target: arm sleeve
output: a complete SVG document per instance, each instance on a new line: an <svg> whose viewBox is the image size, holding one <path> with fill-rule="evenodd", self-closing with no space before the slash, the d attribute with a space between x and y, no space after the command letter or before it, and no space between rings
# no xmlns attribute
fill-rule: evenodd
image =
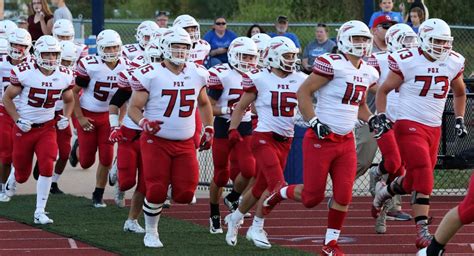
<svg viewBox="0 0 474 256"><path fill-rule="evenodd" d="M112 98L110 102L110 105L114 105L118 107L119 108L127 101L129 100L132 94L132 91L124 89L125 88L119 88Z"/></svg>

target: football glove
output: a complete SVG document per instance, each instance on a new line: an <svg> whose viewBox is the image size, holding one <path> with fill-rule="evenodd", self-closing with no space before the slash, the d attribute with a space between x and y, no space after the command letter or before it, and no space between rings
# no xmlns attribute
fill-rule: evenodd
<svg viewBox="0 0 474 256"><path fill-rule="evenodd" d="M332 132L329 126L325 124L321 123L317 117L313 117L309 122L310 127L311 127L319 139L323 139L327 136Z"/></svg>
<svg viewBox="0 0 474 256"><path fill-rule="evenodd" d="M241 135L240 134L237 129L230 129L228 132L229 147L232 148L239 142L243 141L243 139Z"/></svg>
<svg viewBox="0 0 474 256"><path fill-rule="evenodd" d="M23 132L25 133L31 130L32 126L33 123L30 121L25 119L19 118L16 122L17 127Z"/></svg>
<svg viewBox="0 0 474 256"><path fill-rule="evenodd" d="M163 124L163 122L158 120L152 121L147 120L149 119L143 118L139 121L139 125L143 130L145 132L151 134L156 134L161 128L161 124Z"/></svg>
<svg viewBox="0 0 474 256"><path fill-rule="evenodd" d="M455 121L455 132L458 137L461 138L465 137L468 133L468 132L465 125L463 117L457 117Z"/></svg>
<svg viewBox="0 0 474 256"><path fill-rule="evenodd" d="M69 118L66 117L62 115L59 115L59 120L58 120L56 125L59 130L63 130L67 128L69 125Z"/></svg>
<svg viewBox="0 0 474 256"><path fill-rule="evenodd" d="M109 137L109 142L114 143L119 142L123 140L123 135L121 130L120 127L116 126L115 127L111 127L111 129Z"/></svg>
<svg viewBox="0 0 474 256"><path fill-rule="evenodd" d="M199 151L207 150L211 148L213 140L214 132L214 128L211 126L206 126L204 129L204 133L202 134L199 146Z"/></svg>

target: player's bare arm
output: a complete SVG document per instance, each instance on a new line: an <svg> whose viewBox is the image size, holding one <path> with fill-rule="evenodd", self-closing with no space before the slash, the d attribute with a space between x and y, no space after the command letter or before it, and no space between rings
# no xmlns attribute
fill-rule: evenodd
<svg viewBox="0 0 474 256"><path fill-rule="evenodd" d="M81 108L80 103L79 94L82 89L79 85L75 85L72 91L74 99L74 114L82 128L86 131L90 131L94 129L94 125L91 123L92 119L89 118L84 116Z"/></svg>
<svg viewBox="0 0 474 256"><path fill-rule="evenodd" d="M16 107L14 103L13 104L13 99L21 93L22 89L22 87L18 86L8 86L8 87L4 94L3 98L3 102L4 106L8 113L15 122L20 118L20 117L16 109Z"/></svg>
<svg viewBox="0 0 474 256"><path fill-rule="evenodd" d="M213 108L210 101L208 96L204 88L204 87L202 88L198 96L198 105L199 111L201 115L202 121L204 126L212 126L213 124Z"/></svg>
<svg viewBox="0 0 474 256"><path fill-rule="evenodd" d="M360 103L358 111L358 119L363 121L368 122L369 119L373 114L369 109L365 99Z"/></svg>
<svg viewBox="0 0 474 256"><path fill-rule="evenodd" d="M387 78L381 86L377 89L376 98L376 108L378 113L385 113L386 109L387 101L387 96L389 92L398 88L402 85L403 81L401 77L393 71L389 71Z"/></svg>
<svg viewBox="0 0 474 256"><path fill-rule="evenodd" d="M466 87L465 85L463 76L461 75L451 82L451 88L454 96L453 101L455 116L456 117L464 117L466 105Z"/></svg>
<svg viewBox="0 0 474 256"><path fill-rule="evenodd" d="M63 92L62 97L64 104L63 111L63 115L69 119L71 116L73 112L74 106L74 95L72 91L70 89Z"/></svg>
<svg viewBox="0 0 474 256"><path fill-rule="evenodd" d="M330 82L328 78L312 73L308 77L301 85L297 92L298 105L300 112L306 121L311 120L315 115L313 105L314 92L318 90L327 83Z"/></svg>
<svg viewBox="0 0 474 256"><path fill-rule="evenodd" d="M246 111L251 104L253 102L254 102L258 95L254 92L244 92L240 99L240 101L238 102L236 107L235 107L231 117L231 122L228 130L237 129Z"/></svg>
<svg viewBox="0 0 474 256"><path fill-rule="evenodd" d="M132 120L138 125L143 116L142 110L146 104L147 101L149 96L148 92L144 91L133 91L129 106L127 112L127 113Z"/></svg>

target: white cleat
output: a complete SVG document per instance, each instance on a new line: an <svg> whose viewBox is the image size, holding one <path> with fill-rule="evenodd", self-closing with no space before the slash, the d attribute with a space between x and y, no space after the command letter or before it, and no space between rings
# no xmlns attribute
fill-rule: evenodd
<svg viewBox="0 0 474 256"><path fill-rule="evenodd" d="M126 232L128 232L140 234L145 233L145 229L142 227L140 225L137 220L133 220L129 219L124 223L123 230Z"/></svg>
<svg viewBox="0 0 474 256"><path fill-rule="evenodd" d="M8 202L12 199L4 193L0 193L0 202Z"/></svg>
<svg viewBox="0 0 474 256"><path fill-rule="evenodd" d="M14 177L14 176L10 175L10 176L7 181L5 185L5 195L8 195L6 196L11 197L15 195L16 193L16 181Z"/></svg>
<svg viewBox="0 0 474 256"><path fill-rule="evenodd" d="M45 225L48 224L52 224L54 221L47 216L46 213L42 212L44 213L35 213L34 216L34 223L37 224Z"/></svg>
<svg viewBox="0 0 474 256"><path fill-rule="evenodd" d="M121 208L125 207L125 192L120 190L117 182L114 186L114 200L116 204L119 208Z"/></svg>
<svg viewBox="0 0 474 256"><path fill-rule="evenodd" d="M427 256L427 248L422 248L424 249L419 250L416 255L417 256Z"/></svg>
<svg viewBox="0 0 474 256"><path fill-rule="evenodd" d="M144 243L145 247L156 248L162 248L163 246L163 245L159 238L159 234L157 233L146 233L144 237Z"/></svg>
<svg viewBox="0 0 474 256"><path fill-rule="evenodd" d="M194 194L192 201L191 200L190 205L193 205L197 203L197 199L195 195Z"/></svg>
<svg viewBox="0 0 474 256"><path fill-rule="evenodd" d="M240 221L234 222L231 217L232 214L230 214L226 216L224 220L228 228L227 231L226 236L226 240L227 244L231 246L235 246L237 245L238 231L240 227Z"/></svg>
<svg viewBox="0 0 474 256"><path fill-rule="evenodd" d="M108 174L109 181L109 185L111 186L115 186L116 182L117 184L118 176L117 158L117 156L114 160L112 167Z"/></svg>
<svg viewBox="0 0 474 256"><path fill-rule="evenodd" d="M268 242L267 234L262 228L258 228L251 226L248 230L246 236L246 238L250 241L252 241L255 245L256 246L263 249L270 249L271 245L269 241Z"/></svg>

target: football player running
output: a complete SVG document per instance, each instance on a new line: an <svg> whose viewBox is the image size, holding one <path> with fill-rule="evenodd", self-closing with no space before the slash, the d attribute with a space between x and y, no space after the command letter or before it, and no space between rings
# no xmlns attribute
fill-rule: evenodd
<svg viewBox="0 0 474 256"><path fill-rule="evenodd" d="M245 193L237 210L225 217L225 222L228 227L226 238L226 243L234 247L237 243L238 230L245 214L257 203L257 208L252 225L247 232L247 239L251 240L257 247L265 249L271 248L267 235L263 228L264 224L264 216L262 210L262 203L268 193L280 188L286 184L283 173L294 133L294 121L295 109L297 105L296 92L307 76L295 70L298 51L293 41L285 37L275 37L270 40L267 55L270 69L253 69L245 74L242 83L244 92L232 115L228 133L230 145L235 144L244 140L237 130L250 105L254 102L259 118L257 126L252 135L251 148L256 161L256 168L257 178L252 188Z"/></svg>
<svg viewBox="0 0 474 256"><path fill-rule="evenodd" d="M172 186L172 199L178 203L191 203L198 184L199 168L193 137L196 129L195 116L197 105L202 115L205 128L200 143L200 150L209 150L212 144L214 131L212 124L212 107L206 93L205 88L209 74L207 70L199 65L187 61L192 43L190 36L183 28L174 27L164 34L160 43L164 59L163 63L152 63L141 67L133 72L134 80L132 84L133 91L127 115L143 130L140 139L140 147L142 156L143 170L146 186L146 194L143 209L145 217L145 227L146 233L144 239L144 246L158 248L163 246L158 231L158 224L163 204L167 196L168 186ZM160 164L160 168L156 169L156 163Z"/></svg>
<svg viewBox="0 0 474 256"><path fill-rule="evenodd" d="M15 136L13 151L13 164L16 170L11 172L6 185L6 193L9 197L15 193L16 182L21 183L26 182L31 174L33 156L37 155L40 174L37 185L36 209L34 215L34 224L49 224L54 222L46 214L45 209L52 181L53 167L58 151L56 140L56 126L61 130L69 127L69 121L73 108L73 95L71 91L74 81L73 73L70 69L60 66L60 55L61 49L59 43L54 37L46 35L39 38L35 44L35 62L24 62L12 68L10 80L11 85L7 89L3 98L3 104L8 113L17 125L12 129ZM55 102L61 98L64 102L64 112L56 121L55 117ZM18 96L20 100L16 105L12 100Z"/></svg>
<svg viewBox="0 0 474 256"><path fill-rule="evenodd" d="M370 111L366 103L365 98L368 89L375 84L379 76L376 70L365 62L362 58L370 55L372 44L372 36L369 29L363 22L353 20L343 24L338 31L337 39L339 54L324 54L316 59L313 68L313 72L298 90L298 102L300 111L304 119L308 122L310 127L305 134L303 142L303 176L304 184L286 186L275 192L264 201L264 212L268 213L281 201L285 199L291 199L302 202L305 207L312 208L324 201L328 173L331 178L333 186L333 194L329 204L327 228L321 255L345 255L338 244L338 239L352 199L352 189L355 179L357 162L353 129L358 118L372 125L376 118ZM316 98L316 107L312 104Z"/></svg>
<svg viewBox="0 0 474 256"><path fill-rule="evenodd" d="M431 241L432 237L427 226L430 224L429 213L430 196L433 188L434 180L433 173L436 162L441 129L442 117L448 91L451 87L454 97L455 129L457 136L461 138L468 134L463 119L466 103L465 85L463 81L464 57L452 50L452 40L451 31L447 23L440 19L427 19L419 28L419 36L420 48L403 49L392 53L389 57L389 66L390 70L385 81L377 91L376 102L378 116L378 133L389 132L391 126L386 115L387 107L387 95L394 90L399 90L399 104L396 122L393 129L400 151L401 158L405 164L406 174L397 177L387 185L379 181L376 186L376 195L373 202L373 211L376 216L385 201L397 194L401 195L412 193L412 206L416 227L417 238L415 242L416 248L425 248Z"/></svg>
<svg viewBox="0 0 474 256"><path fill-rule="evenodd" d="M238 208L239 202L239 198L247 186L250 180L255 174L255 160L250 148L252 128L250 110L246 111L238 128L230 131L229 130L230 119L234 108L243 93L242 84L243 75L251 69L256 67L258 57L258 53L256 45L250 38L244 37L238 37L230 44L228 53L229 63L217 65L213 67L209 70L210 76L208 82L208 92L215 117L214 121L215 135L214 143L212 149L214 169L214 175L210 187L210 234L223 233L221 226L219 206L219 200L222 194L222 189L228 182L230 178L233 182L233 190L224 198L224 202L232 213ZM230 142L231 137L238 137L231 144Z"/></svg>

